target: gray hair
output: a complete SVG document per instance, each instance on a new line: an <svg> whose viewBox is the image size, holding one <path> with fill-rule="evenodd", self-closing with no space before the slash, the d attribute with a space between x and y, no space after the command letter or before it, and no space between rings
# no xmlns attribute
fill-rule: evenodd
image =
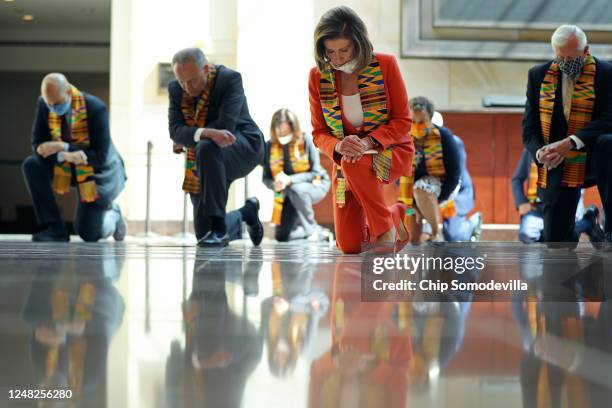
<svg viewBox="0 0 612 408"><path fill-rule="evenodd" d="M59 90L63 92L67 92L70 88L70 84L67 79L63 74L59 73L48 73L43 79L41 86L54 86Z"/></svg>
<svg viewBox="0 0 612 408"><path fill-rule="evenodd" d="M190 61L194 61L199 69L203 69L206 64L207 64L207 60L202 50L195 47L186 48L179 51L173 56L172 61L172 66L177 65L182 65Z"/></svg>
<svg viewBox="0 0 612 408"><path fill-rule="evenodd" d="M426 97L422 96L418 96L413 98L409 100L409 106L412 111L426 111L431 120L435 111L434 105L432 101Z"/></svg>
<svg viewBox="0 0 612 408"><path fill-rule="evenodd" d="M587 45L587 37L583 30L579 27L575 25L562 25L556 29L551 38L551 44L554 49L564 46L572 37L576 37L578 41L578 51L584 51Z"/></svg>

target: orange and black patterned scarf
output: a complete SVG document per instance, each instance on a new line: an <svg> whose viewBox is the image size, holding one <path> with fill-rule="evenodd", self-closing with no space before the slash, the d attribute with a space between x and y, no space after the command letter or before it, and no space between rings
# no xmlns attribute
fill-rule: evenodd
<svg viewBox="0 0 612 408"><path fill-rule="evenodd" d="M84 96L77 88L71 85L68 92L71 96L71 115L70 119L71 135L71 143L81 148L88 148L90 144L87 120L87 110ZM93 202L97 200L98 196L94 175L94 168L90 165L74 165L77 183L79 190L80 201L87 203ZM59 163L54 166L53 189L56 194L63 195L69 192L71 184L73 164L65 161L63 163ZM48 124L53 141L62 141L62 126L61 117L49 110L48 119Z"/></svg>
<svg viewBox="0 0 612 408"><path fill-rule="evenodd" d="M196 105L195 98L183 91L181 103L181 111L185 120L185 124L189 126L196 126L201 129L205 127L207 115L209 107L209 100L210 94L213 88L217 73L215 66L211 65L207 79L207 85ZM185 173L182 189L186 192L194 194L198 194L200 190L199 169L197 168L195 148L187 148L185 164Z"/></svg>
<svg viewBox="0 0 612 408"><path fill-rule="evenodd" d="M585 64L581 74L576 82L572 99L572 103L568 126L567 135L574 135L590 123L592 116L596 97L595 95L594 82L596 70L596 60L589 54L585 60ZM544 144L549 144L552 118L554 107L557 85L561 77L561 73L557 63L553 62L547 71L541 86L539 107L541 127ZM562 187L582 187L585 179L587 153L572 149L566 155L563 165ZM539 167L538 186L542 188L547 188L547 174L548 170L544 167Z"/></svg>
<svg viewBox="0 0 612 408"><path fill-rule="evenodd" d="M372 62L359 72L358 79L358 87L362 104L364 121L362 127L363 133L368 134L380 126L388 123L388 114L384 80L379 62L374 55ZM328 63L327 68L321 73L320 84L320 99L323 115L330 132L339 140L344 139L344 131L342 121L342 112L336 87L335 72ZM392 154L391 147L374 155L372 167L379 181L383 183L389 183ZM343 207L345 203L345 193L348 188L340 166L336 164L337 185L335 195L337 207Z"/></svg>
<svg viewBox="0 0 612 408"><path fill-rule="evenodd" d="M443 159L443 153L441 135L439 131L435 126L423 127L418 124L413 123L410 132L416 149L421 149L424 153L424 158L428 175L440 177L443 180L445 176L445 169ZM413 170L410 176L404 176L400 177L400 184L398 201L407 205L406 215L411 215L414 213L413 206L414 204L413 195L414 175L418 164L415 159L413 162Z"/></svg>
<svg viewBox="0 0 612 408"><path fill-rule="evenodd" d="M527 199L530 204L535 204L538 200L537 193L538 171L538 167L533 160L530 167L530 171L527 186L527 196L526 194Z"/></svg>
<svg viewBox="0 0 612 408"><path fill-rule="evenodd" d="M300 173L310 171L310 166L309 157L306 151L305 141L301 139L302 140L290 142L289 147L291 165L294 173ZM269 164L273 180L284 168L284 161L283 146L277 142L270 145L270 159ZM283 208L284 198L284 191L279 191L274 193L274 203L272 219L272 223L278 226L281 224L281 216Z"/></svg>

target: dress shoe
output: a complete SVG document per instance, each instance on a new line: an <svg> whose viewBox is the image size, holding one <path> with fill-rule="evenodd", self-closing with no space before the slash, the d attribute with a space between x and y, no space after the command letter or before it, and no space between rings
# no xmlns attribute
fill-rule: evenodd
<svg viewBox="0 0 612 408"><path fill-rule="evenodd" d="M405 214L407 206L401 203L397 203L392 206L391 211L393 221L395 228L396 234L396 238L394 248L394 252L397 253L401 251L408 243L410 240L410 235L404 221Z"/></svg>
<svg viewBox="0 0 612 408"><path fill-rule="evenodd" d="M127 233L127 225L126 221L122 215L121 210L118 204L113 203L113 210L118 212L119 220L117 221L115 231L113 235L114 240L119 242L124 240Z"/></svg>
<svg viewBox="0 0 612 408"><path fill-rule="evenodd" d="M599 209L594 205L590 205L585 211L583 218L587 220L592 224L592 228L586 231L590 241L594 248L599 249L603 248L606 237L605 233L600 226L598 220L599 213Z"/></svg>
<svg viewBox="0 0 612 408"><path fill-rule="evenodd" d="M261 242L263 238L264 234L264 228L262 223L259 218L259 214L260 204L256 197L247 198L246 202L251 204L256 208L255 215L255 219L252 223L247 223L247 230L253 245L258 246Z"/></svg>
<svg viewBox="0 0 612 408"><path fill-rule="evenodd" d="M205 236L198 241L197 245L200 247L211 248L215 248L224 247L229 244L229 236L226 232L223 236L218 233L213 231L209 231Z"/></svg>
<svg viewBox="0 0 612 408"><path fill-rule="evenodd" d="M37 242L69 242L69 235L65 229L61 229L50 227L38 233L32 235L32 241Z"/></svg>

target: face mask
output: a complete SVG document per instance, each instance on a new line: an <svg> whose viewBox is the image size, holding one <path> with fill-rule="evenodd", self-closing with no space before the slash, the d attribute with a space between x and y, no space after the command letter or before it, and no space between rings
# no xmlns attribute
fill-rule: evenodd
<svg viewBox="0 0 612 408"><path fill-rule="evenodd" d="M289 143L292 139L293 135L292 134L288 134L288 135L280 137L278 137L278 140L281 145L285 145Z"/></svg>
<svg viewBox="0 0 612 408"><path fill-rule="evenodd" d="M356 59L354 59L340 66L337 66L332 63L331 64L334 69L339 70L343 72L348 74L352 74L354 71L356 67L357 63Z"/></svg>
<svg viewBox="0 0 612 408"><path fill-rule="evenodd" d="M557 59L557 63L561 72L567 76L574 78L579 76L584 66L584 57L579 56L569 59Z"/></svg>
<svg viewBox="0 0 612 408"><path fill-rule="evenodd" d="M52 105L48 105L50 111L51 111L59 116L63 116L63 115L67 114L70 109L71 105L71 101L69 97L67 100L61 103L56 104Z"/></svg>

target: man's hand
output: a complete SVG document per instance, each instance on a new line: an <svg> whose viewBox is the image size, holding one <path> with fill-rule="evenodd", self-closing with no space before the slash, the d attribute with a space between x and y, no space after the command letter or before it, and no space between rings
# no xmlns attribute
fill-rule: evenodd
<svg viewBox="0 0 612 408"><path fill-rule="evenodd" d="M573 147L573 145L569 137L564 139L550 144L543 147L539 150L539 160L544 166L550 170L556 168L564 159L567 154Z"/></svg>
<svg viewBox="0 0 612 408"><path fill-rule="evenodd" d="M344 160L350 163L354 163L360 160L366 150L366 145L358 136L354 135L349 135L339 142L337 148L337 152L342 155Z"/></svg>
<svg viewBox="0 0 612 408"><path fill-rule="evenodd" d="M223 129L220 130L216 129L206 128L202 133L201 138L206 138L210 139L221 148L230 146L236 142L236 137L232 133L227 130Z"/></svg>
<svg viewBox="0 0 612 408"><path fill-rule="evenodd" d="M64 161L75 164L76 165L80 165L87 164L87 155L82 151L77 151L73 152L65 152L64 155Z"/></svg>
<svg viewBox="0 0 612 408"><path fill-rule="evenodd" d="M38 154L45 158L64 150L64 142L54 141L49 141L39 144L36 150Z"/></svg>
<svg viewBox="0 0 612 408"><path fill-rule="evenodd" d="M524 204L520 204L518 208L519 215L521 216L526 214L532 210L532 205L529 203L522 203Z"/></svg>
<svg viewBox="0 0 612 408"><path fill-rule="evenodd" d="M173 144L173 153L178 154L180 154L184 152L184 146L180 144L174 143Z"/></svg>

